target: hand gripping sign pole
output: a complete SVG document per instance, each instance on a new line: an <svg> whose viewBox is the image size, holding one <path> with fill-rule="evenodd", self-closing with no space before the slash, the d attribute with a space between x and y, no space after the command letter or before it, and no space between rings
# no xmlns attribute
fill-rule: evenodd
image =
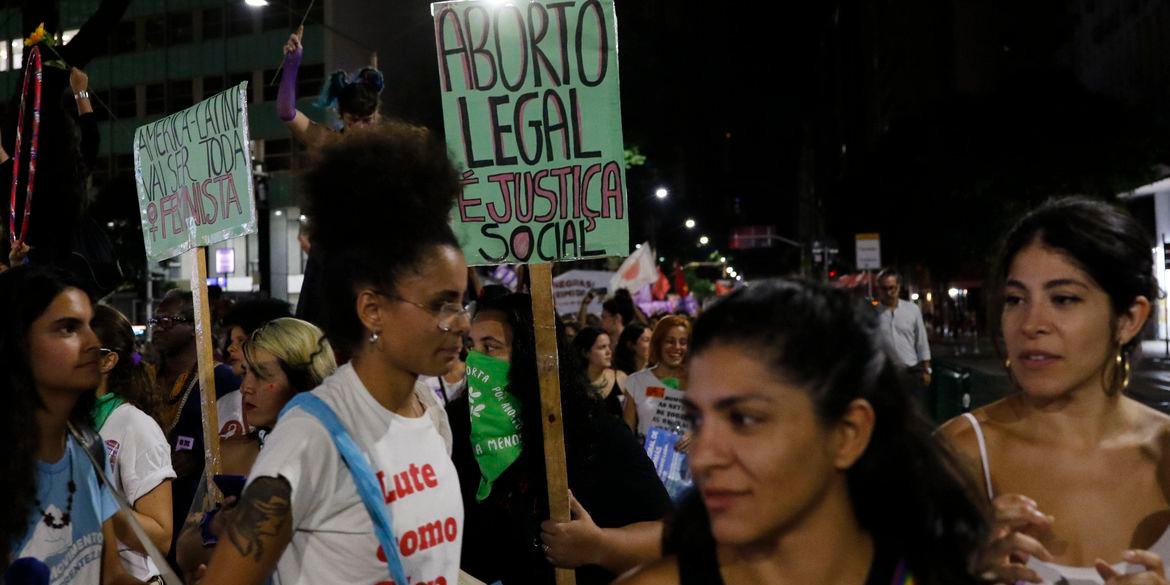
<svg viewBox="0 0 1170 585"><path fill-rule="evenodd" d="M463 172L463 185L452 224L469 265L525 264L529 267L538 356L550 519L560 522L571 520L561 409L551 262L629 255L629 249L614 0L535 1L521 5L484 0L464 0L432 3L441 95L448 148ZM573 570L557 570L557 584L575 583Z"/></svg>
<svg viewBox="0 0 1170 585"><path fill-rule="evenodd" d="M247 118L247 83L243 82L195 105L135 129L134 142L135 175L144 243L149 262L157 262L187 253L193 267L190 281L194 312L205 456L205 468L208 498L218 499L219 493L211 479L220 469L219 433L215 393L211 314L207 290L207 245L255 233L257 229Z"/></svg>

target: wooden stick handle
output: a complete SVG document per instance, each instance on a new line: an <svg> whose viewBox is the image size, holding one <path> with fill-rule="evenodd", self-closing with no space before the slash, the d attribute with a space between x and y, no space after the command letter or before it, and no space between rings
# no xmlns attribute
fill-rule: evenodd
<svg viewBox="0 0 1170 585"><path fill-rule="evenodd" d="M541 406L550 519L559 522L570 521L570 513L561 396L555 315L552 291L552 264L528 265L531 282L531 293L535 330L538 373L540 382ZM575 571L557 568L555 574L557 585L575 585Z"/></svg>
<svg viewBox="0 0 1170 585"><path fill-rule="evenodd" d="M208 497L214 501L220 501L221 495L211 478L220 472L221 464L214 370L214 356L212 346L212 335L211 312L208 298L207 281L207 248L200 246L188 252L195 255L195 268L192 272L191 284L196 340L205 455L205 475Z"/></svg>

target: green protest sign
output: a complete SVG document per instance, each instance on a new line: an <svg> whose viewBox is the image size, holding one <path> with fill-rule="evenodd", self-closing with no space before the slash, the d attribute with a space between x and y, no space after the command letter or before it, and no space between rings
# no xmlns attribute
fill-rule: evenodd
<svg viewBox="0 0 1170 585"><path fill-rule="evenodd" d="M134 167L144 242L149 261L159 261L176 256L192 248L255 233L256 225L247 116L247 81L190 107L137 128L134 135Z"/></svg>
<svg viewBox="0 0 1170 585"><path fill-rule="evenodd" d="M462 169L464 187L452 220L469 264L531 263L628 254L628 218L619 91L616 21L613 0L534 1L516 4L485 0L432 3L447 145Z"/></svg>
<svg viewBox="0 0 1170 585"><path fill-rule="evenodd" d="M506 388L508 380L509 362L472 351L468 353L467 364L468 391L471 421L471 437L473 452L481 471L481 477L476 496L477 501L483 501L490 493L492 484L519 456L522 450L520 430L522 426L520 403Z"/></svg>

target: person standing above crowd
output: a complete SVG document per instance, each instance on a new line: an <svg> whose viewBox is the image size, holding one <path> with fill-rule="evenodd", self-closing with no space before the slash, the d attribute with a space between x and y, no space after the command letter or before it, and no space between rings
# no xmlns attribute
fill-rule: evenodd
<svg viewBox="0 0 1170 585"><path fill-rule="evenodd" d="M154 374L155 390L163 403L157 417L171 447L171 461L176 474L172 491L172 527L182 525L203 475L205 454L202 415L202 403L200 394L193 303L190 291L174 289L166 293L150 323L154 330L152 342L161 359ZM215 394L217 398L239 387L240 380L225 363L214 366ZM168 557L173 564L175 547L173 540Z"/></svg>
<svg viewBox="0 0 1170 585"><path fill-rule="evenodd" d="M652 329L640 323L634 323L625 327L614 348L613 367L627 375L640 371L650 365L649 360L650 348L653 331Z"/></svg>
<svg viewBox="0 0 1170 585"><path fill-rule="evenodd" d="M633 401L629 397L625 389L626 375L612 367L612 350L609 337L603 330L595 328L586 328L579 332L572 343L583 368L585 377L590 384L590 389L594 397L602 403L604 411L625 421L632 429L636 422Z"/></svg>
<svg viewBox="0 0 1170 585"><path fill-rule="evenodd" d="M447 405L455 441L452 456L459 474L466 513L463 566L468 573L487 582L501 581L504 585L540 585L554 582L553 566L576 569L577 583L583 585L609 583L618 574L661 555L661 520L671 509L669 497L636 439L616 418L607 415L590 395L570 345L559 339L561 371L561 397L565 437L565 453L573 520L566 522L540 521L548 510L540 395L530 296L515 294L478 304L470 335L474 351L505 363L507 370L504 390L516 400L511 406L518 409L519 428L500 435L504 440L518 433L521 445L518 456L496 477L485 472L490 467L477 458L479 445L472 444L497 427L491 424L482 431L474 426L470 393ZM476 405L481 416L485 402L481 399ZM596 339L606 334L594 329Z"/></svg>
<svg viewBox="0 0 1170 585"><path fill-rule="evenodd" d="M628 377L626 381L626 389L635 402L636 409L637 435L645 437L658 418L660 425L664 424L666 402L674 402L667 395L667 390L684 391L686 386L686 362L691 328L690 321L684 317L671 315L663 317L655 328L651 339L650 356L651 366ZM685 424L678 424L679 428L667 428L673 432L686 432Z"/></svg>
<svg viewBox="0 0 1170 585"><path fill-rule="evenodd" d="M224 354L234 374L243 378L245 369L245 358L242 346L260 326L272 320L291 316L288 303L275 299L258 299L244 300L236 303L223 318L222 327L226 336L226 346ZM245 436L251 432L250 424L245 423L243 415L243 400L240 390L234 390L217 399L218 422L221 438L232 438Z"/></svg>
<svg viewBox="0 0 1170 585"><path fill-rule="evenodd" d="M1080 197L1049 201L1023 217L1006 236L995 274L994 324L1002 335L1006 369L1020 392L947 423L941 431L965 457L969 472L995 507L998 537L988 544L983 567L995 581L1050 583L1166 583L1163 565L1170 556L1170 519L1166 469L1170 468L1170 418L1124 395L1144 327L1158 293L1149 238L1135 219L1105 203Z"/></svg>
<svg viewBox="0 0 1170 585"><path fill-rule="evenodd" d="M171 465L170 446L154 415L160 404L140 356L135 350L132 326L125 316L109 306L97 305L94 309L93 327L103 347L99 365L102 376L94 411L94 428L98 430L105 445L115 487L126 496L138 522L156 547L165 555L170 549L173 529L171 481L177 476ZM122 561L131 576L146 581L160 574L158 569L123 516L115 516L114 521Z"/></svg>
<svg viewBox="0 0 1170 585"><path fill-rule="evenodd" d="M353 358L309 394L296 397L264 444L226 533L230 546L217 546L204 579L217 585L259 585L275 569L281 583L377 583L387 581L394 567L403 567L398 581L457 583L463 517L458 478L450 458L450 426L433 393L416 379L421 375L442 375L458 357L469 322L467 308L461 304L467 284L467 266L448 221L460 185L446 148L424 128L389 122L350 136L322 150L321 161L304 176L314 249L325 247L329 260L325 265L329 309L325 329L332 344L348 352ZM356 490L354 477L322 420L299 404L324 406L332 411L381 481L382 495L367 508ZM399 547L381 548L369 512L389 516ZM362 482L378 482L378 477L361 477Z"/></svg>
<svg viewBox="0 0 1170 585"><path fill-rule="evenodd" d="M990 530L957 460L932 437L930 424L920 416L880 345L876 316L870 307L856 303L847 292L813 284L776 280L755 282L728 295L706 310L695 323L686 404L694 429L688 460L698 489L687 496L667 530L666 557L619 581L622 585L792 583L850 585L975 585L972 572L980 545Z"/></svg>
<svg viewBox="0 0 1170 585"><path fill-rule="evenodd" d="M879 308L880 331L887 351L894 362L905 370L905 374L916 384L926 387L930 385L932 374L930 349L927 332L920 309L915 303L901 300L899 296L903 279L897 272L887 269L879 273L877 277L880 303ZM925 390L921 387L920 392L925 395Z"/></svg>
<svg viewBox="0 0 1170 585"><path fill-rule="evenodd" d="M20 562L25 571L36 565L48 573L49 585L102 585L141 583L125 572L119 559L113 517L118 507L99 478L83 446L70 431L71 426L89 434L98 452L96 456L104 459L99 439L90 427L95 388L101 383L101 345L90 324L94 317L90 297L71 276L46 267L20 266L0 274L0 304L6 315L0 322L0 383L6 406L0 410L0 438L8 451L0 475L0 490L6 500L0 512L0 572L16 561L27 558L38 562ZM33 578L9 574L5 577L12 583ZM110 474L108 463L103 472Z"/></svg>

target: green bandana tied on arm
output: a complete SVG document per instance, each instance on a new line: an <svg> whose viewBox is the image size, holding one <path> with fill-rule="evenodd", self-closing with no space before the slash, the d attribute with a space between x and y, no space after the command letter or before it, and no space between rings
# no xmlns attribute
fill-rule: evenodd
<svg viewBox="0 0 1170 585"><path fill-rule="evenodd" d="M519 456L522 450L520 430L522 426L520 403L506 388L509 368L509 362L472 351L468 354L467 367L468 392L471 418L470 423L473 452L481 471L481 477L475 500L480 503L490 495L492 484Z"/></svg>

